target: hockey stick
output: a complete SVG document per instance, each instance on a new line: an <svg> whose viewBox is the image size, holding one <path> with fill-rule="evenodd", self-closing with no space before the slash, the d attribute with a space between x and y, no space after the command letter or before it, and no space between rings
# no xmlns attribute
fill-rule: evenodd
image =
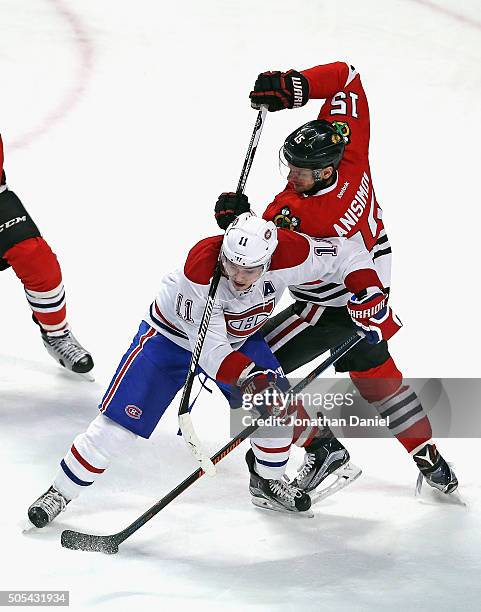
<svg viewBox="0 0 481 612"><path fill-rule="evenodd" d="M211 476L215 475L215 466L204 449L194 429L189 409L189 401L193 383L214 305L215 297L221 276L221 269L219 261L215 269L209 289L206 305L200 323L197 339L193 350L188 372L184 386L178 413L179 426L185 441L194 456L200 463L207 474ZM265 120L267 110L267 106L262 106L258 113L237 187L236 194L243 193L254 157Z"/></svg>
<svg viewBox="0 0 481 612"><path fill-rule="evenodd" d="M117 553L119 545L144 525L197 480L206 472L200 468L195 471L143 514L127 527L118 533L110 535L92 535L70 530L63 531L61 535L61 543L63 547L75 550L102 552L108 554ZM328 368L342 357L363 338L356 333L334 350L329 357L320 364L305 378L292 388L290 392L294 396L302 391ZM242 431L211 458L212 464L217 464L256 430L258 425L254 423Z"/></svg>

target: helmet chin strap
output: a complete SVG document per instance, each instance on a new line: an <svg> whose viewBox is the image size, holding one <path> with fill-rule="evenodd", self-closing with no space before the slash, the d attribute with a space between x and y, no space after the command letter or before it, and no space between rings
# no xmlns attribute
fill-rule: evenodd
<svg viewBox="0 0 481 612"><path fill-rule="evenodd" d="M327 179L316 178L316 173L317 175L320 171L314 169L313 174L315 181L313 187L308 190L302 192L304 195L309 196L314 195L319 192L319 191L328 187L334 183L337 177L337 170L334 170L333 174Z"/></svg>

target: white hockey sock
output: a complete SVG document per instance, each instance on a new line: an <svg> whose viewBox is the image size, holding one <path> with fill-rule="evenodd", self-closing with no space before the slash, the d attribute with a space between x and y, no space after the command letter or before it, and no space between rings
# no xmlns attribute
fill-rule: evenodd
<svg viewBox="0 0 481 612"><path fill-rule="evenodd" d="M111 459L121 453L128 453L130 445L139 437L101 413L91 423L85 433L78 435L75 439L70 449L62 460L53 484L55 488L69 500L76 498L85 488L93 484L98 476L103 473L110 463Z"/></svg>
<svg viewBox="0 0 481 612"><path fill-rule="evenodd" d="M257 438L251 439L251 446L256 458L255 470L260 477L267 479L280 479L284 474L289 457L292 440L292 436L285 438Z"/></svg>

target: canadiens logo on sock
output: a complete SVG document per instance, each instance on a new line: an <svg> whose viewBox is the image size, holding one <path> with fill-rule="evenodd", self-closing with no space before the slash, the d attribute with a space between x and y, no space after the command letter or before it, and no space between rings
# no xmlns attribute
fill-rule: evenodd
<svg viewBox="0 0 481 612"><path fill-rule="evenodd" d="M127 405L125 408L125 413L130 417L134 419L140 419L140 418L142 414L142 410L141 409L134 405Z"/></svg>

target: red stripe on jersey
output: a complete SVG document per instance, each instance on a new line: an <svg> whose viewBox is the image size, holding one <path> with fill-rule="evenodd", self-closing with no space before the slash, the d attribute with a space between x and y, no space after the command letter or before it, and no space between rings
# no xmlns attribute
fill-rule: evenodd
<svg viewBox="0 0 481 612"><path fill-rule="evenodd" d="M189 252L184 267L184 273L188 280L198 284L208 285L212 277L218 260L223 239L223 235L219 235L204 239L197 243Z"/></svg>
<svg viewBox="0 0 481 612"><path fill-rule="evenodd" d="M253 361L238 351L233 351L224 358L216 374L216 380L228 384L236 384L241 374L246 367L252 363Z"/></svg>
<svg viewBox="0 0 481 612"><path fill-rule="evenodd" d="M309 256L310 250L310 242L302 235L289 230L282 229L278 229L277 235L278 239L278 245L273 255L269 269L272 271L282 269L291 268L303 264Z"/></svg>
<svg viewBox="0 0 481 612"><path fill-rule="evenodd" d="M281 339L297 327L302 324L305 323L304 319L299 318L289 325L278 334L272 338L268 341L269 346L273 346Z"/></svg>
<svg viewBox="0 0 481 612"><path fill-rule="evenodd" d="M261 446L254 442L253 444L257 447L256 448L263 452L268 453L279 453L288 452L291 447L291 444L286 445L288 446L276 448L265 447Z"/></svg>
<svg viewBox="0 0 481 612"><path fill-rule="evenodd" d="M313 305L311 309L307 315L304 319L305 322L310 323L310 322L319 309L320 307L317 305Z"/></svg>
<svg viewBox="0 0 481 612"><path fill-rule="evenodd" d="M371 269L360 269L352 272L347 275L344 280L344 283L347 289L352 293L356 294L368 287L374 287L374 286L382 288L382 284L376 272Z"/></svg>
<svg viewBox="0 0 481 612"><path fill-rule="evenodd" d="M159 308L156 301L154 303L154 308L156 313L159 317L164 323L180 333L184 333L168 320L164 317Z"/></svg>
<svg viewBox="0 0 481 612"><path fill-rule="evenodd" d="M71 450L72 453L77 460L84 468L93 473L99 474L103 473L106 469L100 469L93 466L82 457L74 445L72 445Z"/></svg>
<svg viewBox="0 0 481 612"><path fill-rule="evenodd" d="M142 349L145 342L151 337L157 333L155 329L151 327L140 339L139 344L130 354L124 364L122 368L116 377L108 394L101 406L101 413L107 408L123 377L133 361Z"/></svg>

